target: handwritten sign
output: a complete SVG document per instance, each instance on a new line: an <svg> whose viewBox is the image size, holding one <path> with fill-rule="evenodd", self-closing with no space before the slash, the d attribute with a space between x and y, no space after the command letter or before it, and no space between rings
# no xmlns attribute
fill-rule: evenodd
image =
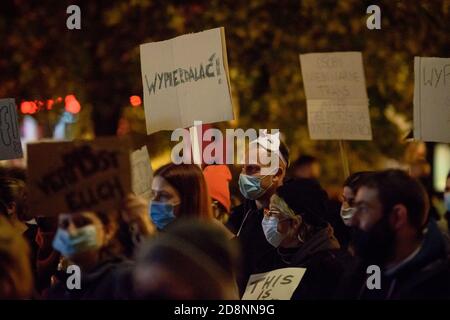
<svg viewBox="0 0 450 320"><path fill-rule="evenodd" d="M282 268L265 273L255 274L250 276L246 289L242 298L242 300L290 300L294 292L298 286L306 270L305 268Z"/></svg>
<svg viewBox="0 0 450 320"><path fill-rule="evenodd" d="M372 135L368 105L368 99L365 84L362 56L360 52L335 52L331 53L318 53L300 54L300 61L307 102L307 115L309 132L311 139L345 140L372 140Z"/></svg>
<svg viewBox="0 0 450 320"><path fill-rule="evenodd" d="M147 130L148 134L162 130L170 130L192 126L195 120L203 121L203 123L209 123L232 120L234 119L231 98L231 90L229 76L224 32L224 28L217 28L198 33L190 34L164 41L144 44L140 45L141 67L144 95L144 104Z"/></svg>
<svg viewBox="0 0 450 320"><path fill-rule="evenodd" d="M27 145L28 162L27 163L29 176L27 180L28 188L28 196L30 211L39 216L47 216L86 210L106 210L119 208L122 198L131 191L130 154L128 147L128 140L113 138L102 138L92 141L48 142L31 143Z"/></svg>
<svg viewBox="0 0 450 320"><path fill-rule="evenodd" d="M20 138L17 111L14 99L0 99L0 160L4 160L22 158L23 154Z"/></svg>
<svg viewBox="0 0 450 320"><path fill-rule="evenodd" d="M151 187L152 183L153 173L148 152L147 147L143 146L142 148L135 151L131 154L132 189L135 194L143 197L149 201L151 194Z"/></svg>
<svg viewBox="0 0 450 320"><path fill-rule="evenodd" d="M414 138L418 140L436 142L450 143L450 58L415 57L414 62L415 85L414 90Z"/></svg>

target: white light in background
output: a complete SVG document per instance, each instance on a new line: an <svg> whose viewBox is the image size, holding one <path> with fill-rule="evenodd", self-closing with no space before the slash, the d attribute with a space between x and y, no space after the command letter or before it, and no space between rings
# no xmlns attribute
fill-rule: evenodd
<svg viewBox="0 0 450 320"><path fill-rule="evenodd" d="M447 175L450 170L450 145L446 144L437 144L435 148L434 161L434 178L433 176L434 187L436 191L443 192L445 187L446 179Z"/></svg>

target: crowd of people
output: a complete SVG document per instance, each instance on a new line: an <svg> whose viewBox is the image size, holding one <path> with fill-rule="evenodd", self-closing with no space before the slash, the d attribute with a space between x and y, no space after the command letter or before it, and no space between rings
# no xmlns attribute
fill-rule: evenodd
<svg viewBox="0 0 450 320"><path fill-rule="evenodd" d="M304 155L291 164L288 147L282 142L275 152L279 158L278 167L269 174L261 175L262 163L245 163L237 181L233 180L228 165L167 164L154 171L151 200L132 194L122 200L122 206L106 212L88 210L60 214L55 217L34 216L27 206L26 169L0 167L0 299L61 299L65 300L112 299L241 299L251 275L288 267L306 268L305 274L292 296L291 300L344 299L450 299L450 247L449 232L437 220L450 219L450 173L446 178L446 188L442 199L447 214L439 214L430 202L430 194L415 173L395 169L352 173L342 184L340 201L331 198L320 184L320 162L314 157ZM368 287L368 267L375 265L381 271L378 288ZM241 195L232 195L230 185L238 185ZM80 280L73 276L80 270Z"/></svg>

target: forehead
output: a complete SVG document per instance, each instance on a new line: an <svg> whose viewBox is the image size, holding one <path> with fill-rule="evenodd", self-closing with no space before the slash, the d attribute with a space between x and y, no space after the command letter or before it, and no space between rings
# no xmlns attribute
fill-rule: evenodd
<svg viewBox="0 0 450 320"><path fill-rule="evenodd" d="M171 187L171 186L167 181L166 179L165 179L161 176L158 175L154 177L152 181L152 188L156 190L163 189L167 189Z"/></svg>
<svg viewBox="0 0 450 320"><path fill-rule="evenodd" d="M346 199L350 199L355 197L355 196L352 189L350 187L346 186L344 186L343 191L343 195Z"/></svg>
<svg viewBox="0 0 450 320"><path fill-rule="evenodd" d="M363 186L358 189L355 200L357 202L367 202L371 203L379 201L378 200L378 192L376 189Z"/></svg>

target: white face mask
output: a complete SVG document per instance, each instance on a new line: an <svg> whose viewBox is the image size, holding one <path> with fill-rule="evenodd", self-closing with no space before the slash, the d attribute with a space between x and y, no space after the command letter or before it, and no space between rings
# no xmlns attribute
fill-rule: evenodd
<svg viewBox="0 0 450 320"><path fill-rule="evenodd" d="M267 217L265 215L262 221L262 228L266 238L269 243L276 248L277 248L286 237L288 235L278 232L277 228L278 228L279 219L273 216Z"/></svg>
<svg viewBox="0 0 450 320"><path fill-rule="evenodd" d="M341 207L340 214L341 217L345 225L349 226L352 218L356 210L356 208L351 207L343 209L345 208Z"/></svg>

